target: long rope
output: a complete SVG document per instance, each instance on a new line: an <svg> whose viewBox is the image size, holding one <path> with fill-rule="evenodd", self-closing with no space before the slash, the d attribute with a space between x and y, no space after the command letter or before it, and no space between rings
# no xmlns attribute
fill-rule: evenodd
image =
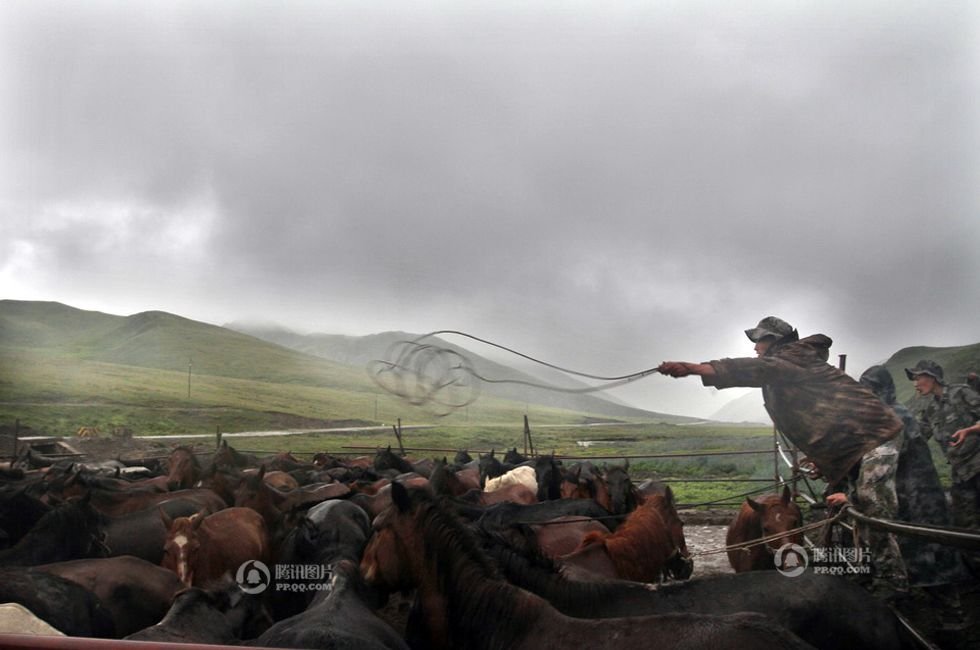
<svg viewBox="0 0 980 650"><path fill-rule="evenodd" d="M692 558L696 557L723 553L732 550L745 549L766 543L773 540L789 536L799 532L804 532L828 526L836 522L843 515L842 511L831 518L808 524L782 532L744 542L728 545L718 548L698 552L691 555Z"/></svg>
<svg viewBox="0 0 980 650"><path fill-rule="evenodd" d="M500 344L457 330L438 330L411 340L399 341L389 346L384 359L369 362L367 369L372 380L383 389L414 405L427 407L437 415L447 415L453 411L473 403L478 397L481 384L517 384L557 392L580 394L602 391L632 382L657 372L656 367L624 375L605 376L577 371L541 360ZM603 382L602 385L577 388L570 388L542 382L511 378L491 378L477 371L468 357L458 350L429 343L422 343L425 339L446 334L458 335L510 353L532 362L570 375Z"/></svg>

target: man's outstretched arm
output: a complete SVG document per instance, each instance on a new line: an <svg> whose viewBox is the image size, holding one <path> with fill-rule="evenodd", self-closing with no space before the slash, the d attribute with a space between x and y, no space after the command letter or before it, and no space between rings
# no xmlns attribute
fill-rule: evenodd
<svg viewBox="0 0 980 650"><path fill-rule="evenodd" d="M712 365L707 363L696 363L673 361L666 361L658 366L658 372L673 377L683 377L691 375L697 375L703 377L714 377L715 371Z"/></svg>

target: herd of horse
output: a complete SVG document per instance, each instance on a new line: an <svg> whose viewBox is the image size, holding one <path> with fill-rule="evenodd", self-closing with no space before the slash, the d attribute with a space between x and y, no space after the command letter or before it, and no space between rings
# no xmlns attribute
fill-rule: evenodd
<svg viewBox="0 0 980 650"><path fill-rule="evenodd" d="M805 572L791 579L776 572L775 551L785 543L801 543L802 514L788 491L746 500L728 528L731 574L692 578L693 564L671 487L652 480L634 484L625 465L568 464L550 454L525 459L514 448L500 458L493 452L472 458L462 450L452 459L411 459L382 448L372 457L343 458L321 453L304 462L286 452L258 458L222 444L212 455L177 446L163 462L131 467L119 460L88 464L35 460L38 466L0 470L0 603L18 603L62 633L73 636L294 648L535 648L572 644L593 648L899 648L916 646L891 610L848 579ZM406 620L395 620L384 607L392 593L413 598Z"/></svg>

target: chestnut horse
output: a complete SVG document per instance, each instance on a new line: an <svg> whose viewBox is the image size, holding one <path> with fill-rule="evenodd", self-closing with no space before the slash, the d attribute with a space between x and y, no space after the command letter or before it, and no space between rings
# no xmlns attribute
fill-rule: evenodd
<svg viewBox="0 0 980 650"><path fill-rule="evenodd" d="M408 490L396 482L392 487L393 506L374 521L375 532L364 552L360 567L367 583L392 590L417 588L416 633L421 645L428 648L525 649L580 647L595 650L658 646L681 650L710 647L714 650L801 648L810 647L763 615L742 613L728 616L710 616L687 614L600 619L571 618L561 613L542 598L502 580L493 561L481 550L474 534L459 521L443 503L426 490Z"/></svg>
<svg viewBox="0 0 980 650"><path fill-rule="evenodd" d="M167 478L167 484L170 490L187 489L192 487L201 478L201 467L191 448L183 445L173 449L167 460L168 473Z"/></svg>
<svg viewBox="0 0 980 650"><path fill-rule="evenodd" d="M622 525L613 533L594 532L587 534L574 552L561 557L561 562L570 574L599 574L608 578L617 578L643 582L659 582L663 576L684 580L689 578L693 570L683 533L683 525L676 512L673 495L668 486L663 495L652 496L630 514Z"/></svg>
<svg viewBox="0 0 980 650"><path fill-rule="evenodd" d="M747 497L735 519L730 524L726 539L726 545L738 544L774 535L780 535L767 542L748 547L727 550L727 554L731 565L736 573L758 570L769 570L776 569L775 554L780 547L787 544L803 545L804 540L802 531L789 532L802 526L803 518L801 510L792 500L789 487L785 486L781 495L775 494L764 495L754 500Z"/></svg>
<svg viewBox="0 0 980 650"><path fill-rule="evenodd" d="M241 565L253 559L268 563L271 557L271 549L268 531L262 516L250 508L231 507L206 516L202 512L192 516L172 519L161 511L161 517L168 530L162 566L175 572L180 580L187 586L203 585L220 578L228 571L235 575Z"/></svg>

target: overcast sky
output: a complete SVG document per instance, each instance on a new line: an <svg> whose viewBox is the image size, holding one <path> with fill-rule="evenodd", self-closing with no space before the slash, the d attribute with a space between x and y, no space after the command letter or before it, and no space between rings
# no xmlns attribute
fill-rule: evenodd
<svg viewBox="0 0 980 650"><path fill-rule="evenodd" d="M827 333L853 375L908 345L946 346L980 342L980 132L980 5L974 2L728 2L393 2L60 2L8 0L0 5L0 298L54 301L120 315L155 309L217 324L244 319L271 320L300 331L352 334L458 328L567 367L598 374L626 374L669 361L753 355L743 331L768 314L780 315L805 334ZM741 392L704 389L697 380L653 376L616 393L640 407L706 417Z"/></svg>

